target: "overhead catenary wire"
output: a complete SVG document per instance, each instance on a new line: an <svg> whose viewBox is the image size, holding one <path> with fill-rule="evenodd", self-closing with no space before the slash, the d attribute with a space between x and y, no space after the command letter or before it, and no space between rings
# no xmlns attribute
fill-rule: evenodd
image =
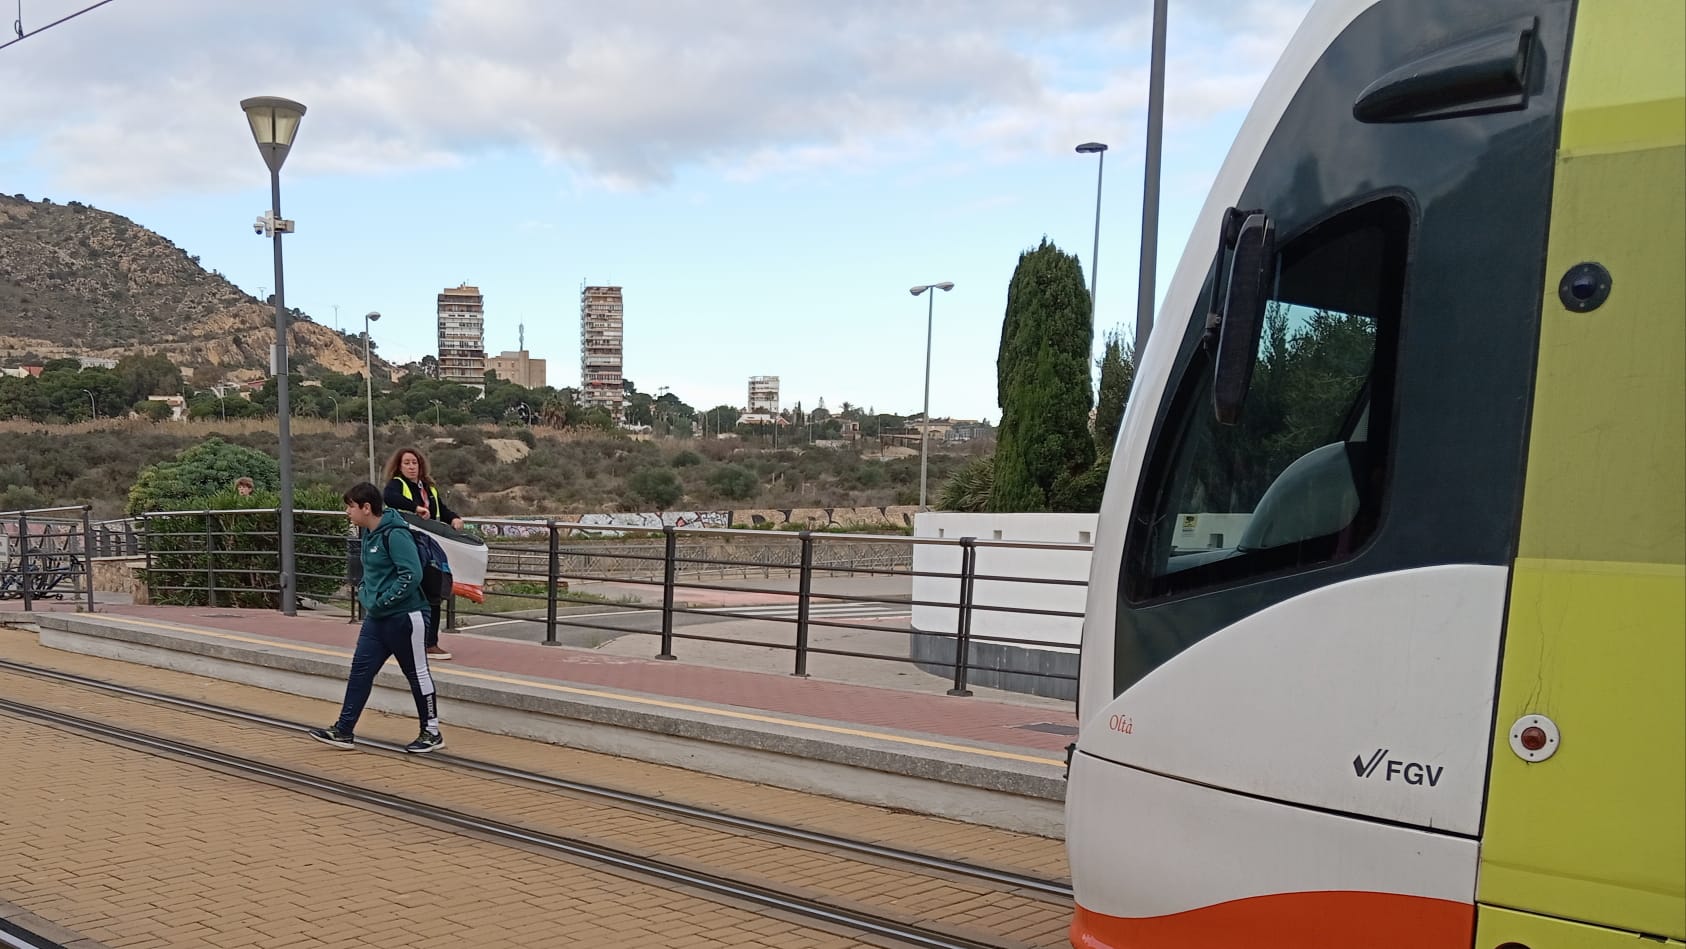
<svg viewBox="0 0 1686 949"><path fill-rule="evenodd" d="M101 0L36 29L27 32L23 29L22 20L22 0L18 0L18 9L17 18L13 24L16 37L0 45L0 51L23 40L57 26L107 4L114 0Z"/></svg>

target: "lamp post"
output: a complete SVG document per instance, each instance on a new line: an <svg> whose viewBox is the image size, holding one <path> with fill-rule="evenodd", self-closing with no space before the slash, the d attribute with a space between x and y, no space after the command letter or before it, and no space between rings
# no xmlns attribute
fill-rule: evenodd
<svg viewBox="0 0 1686 949"><path fill-rule="evenodd" d="M921 446L919 508L921 512L928 510L926 503L927 493L927 462L930 418L929 411L929 394L934 305L935 294L932 293L928 300L927 340ZM952 290L954 283L947 281L931 284L912 287L909 292L916 297L931 289L946 291Z"/></svg>
<svg viewBox="0 0 1686 949"><path fill-rule="evenodd" d="M1143 214L1138 283L1136 334L1134 342L1133 365L1139 367L1142 353L1152 328L1159 207L1161 146L1162 133L1168 0L1154 0L1143 198Z"/></svg>
<svg viewBox="0 0 1686 949"><path fill-rule="evenodd" d="M88 389L81 389L81 391L89 396L92 416L92 421L97 421L98 417L97 412L97 405L93 392Z"/></svg>
<svg viewBox="0 0 1686 949"><path fill-rule="evenodd" d="M370 324L380 319L381 315L378 311L371 311L365 314L365 366L367 421L368 425L368 449L369 483L376 484L376 469L372 393L371 349Z"/></svg>
<svg viewBox="0 0 1686 949"><path fill-rule="evenodd" d="M336 426L339 422L338 402L335 396L324 394L333 404L334 422Z"/></svg>
<svg viewBox="0 0 1686 949"><path fill-rule="evenodd" d="M1096 288L1098 281L1098 243L1101 214L1102 181L1104 173L1104 155L1108 148L1106 144L1098 142L1088 142L1075 147L1078 154L1098 154L1097 173L1097 191L1093 247L1091 259L1091 285L1090 290L1092 321L1097 303Z"/></svg>
<svg viewBox="0 0 1686 949"><path fill-rule="evenodd" d="M224 395L219 387L216 391L216 395L219 400L219 412L222 422L226 423L226 408Z"/></svg>
<svg viewBox="0 0 1686 949"><path fill-rule="evenodd" d="M281 218L279 175L305 111L304 105L283 98L263 96L242 100L241 107L246 115L257 145L270 172L272 202L268 214L258 219L257 232L273 240L275 320L274 368L277 378L280 494L279 503L280 565L280 607L284 615L296 615L296 578L294 574L293 493L286 323L284 297L282 235L293 230L293 223Z"/></svg>
<svg viewBox="0 0 1686 949"><path fill-rule="evenodd" d="M429 400L435 408L436 412L436 427L441 427L440 412L441 401L437 399Z"/></svg>

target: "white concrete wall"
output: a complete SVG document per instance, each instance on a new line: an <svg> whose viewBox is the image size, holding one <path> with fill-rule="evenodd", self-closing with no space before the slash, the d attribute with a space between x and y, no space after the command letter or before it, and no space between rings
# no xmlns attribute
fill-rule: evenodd
<svg viewBox="0 0 1686 949"><path fill-rule="evenodd" d="M1007 577L1052 578L1080 581L1077 586L988 580L978 580L974 587L974 604L1060 610L1082 614L1092 552L1056 549L978 547L975 574ZM929 512L915 515L914 536L951 539L970 536L982 542L995 540L1071 544L1091 544L1097 519L1096 514L981 514ZM971 628L973 636L1004 637L1055 644L1078 645L1081 638L1081 618L1008 613L974 609ZM915 545L914 570L959 573L962 553L958 545ZM912 583L913 600L958 603L960 580L915 576ZM957 612L953 607L917 606L913 607L913 627L930 632L955 633Z"/></svg>

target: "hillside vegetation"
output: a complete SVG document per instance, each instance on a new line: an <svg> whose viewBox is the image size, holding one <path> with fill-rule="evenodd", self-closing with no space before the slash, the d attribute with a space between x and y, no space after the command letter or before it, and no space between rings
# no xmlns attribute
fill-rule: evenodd
<svg viewBox="0 0 1686 949"><path fill-rule="evenodd" d="M0 358L12 363L72 356L118 358L140 354L163 354L190 376L200 369L231 379L258 379L266 372L274 336L274 307L248 294L215 272L207 272L190 253L130 219L75 202L63 205L0 194ZM289 347L298 363L348 374L362 371L361 343L313 321L296 309L290 312Z"/></svg>
<svg viewBox="0 0 1686 949"><path fill-rule="evenodd" d="M876 506L917 503L919 487L918 454L887 459L846 449L764 449L725 440L636 440L609 433L567 432L488 425L438 427L413 424L382 426L376 434L377 467L398 447L416 446L427 455L454 508L471 515L574 514L609 511ZM141 469L212 437L278 456L273 420L157 422L130 419L49 427L15 422L0 425L0 510L79 504L92 504L95 518L121 517L128 494ZM337 490L368 477L367 429L357 425L301 418L292 427L295 480L301 490L315 485ZM936 451L929 457L931 495L969 457Z"/></svg>

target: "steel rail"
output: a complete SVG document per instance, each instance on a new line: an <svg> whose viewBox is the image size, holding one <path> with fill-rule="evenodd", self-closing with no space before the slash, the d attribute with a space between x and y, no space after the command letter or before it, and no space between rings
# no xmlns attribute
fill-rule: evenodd
<svg viewBox="0 0 1686 949"><path fill-rule="evenodd" d="M638 794L498 765L441 751L427 760L446 763L472 771L524 782L668 815L684 817L746 831L994 883L1064 900L1073 898L1070 884L1008 871L755 819ZM134 687L118 685L78 675L0 659L0 670L35 676L247 722L294 731L306 731L309 725ZM404 753L401 744L359 737L358 744L397 754Z"/></svg>
<svg viewBox="0 0 1686 949"><path fill-rule="evenodd" d="M0 947L7 949L66 949L62 944L45 938L8 919L0 918Z"/></svg>
<svg viewBox="0 0 1686 949"><path fill-rule="evenodd" d="M660 860L613 848L540 832L494 820L473 817L391 793L376 791L230 754L0 698L0 712L181 759L262 778L296 789L332 796L511 843L596 862L730 899L735 899L804 918L933 949L996 949L987 943L910 924L706 872L691 870Z"/></svg>

